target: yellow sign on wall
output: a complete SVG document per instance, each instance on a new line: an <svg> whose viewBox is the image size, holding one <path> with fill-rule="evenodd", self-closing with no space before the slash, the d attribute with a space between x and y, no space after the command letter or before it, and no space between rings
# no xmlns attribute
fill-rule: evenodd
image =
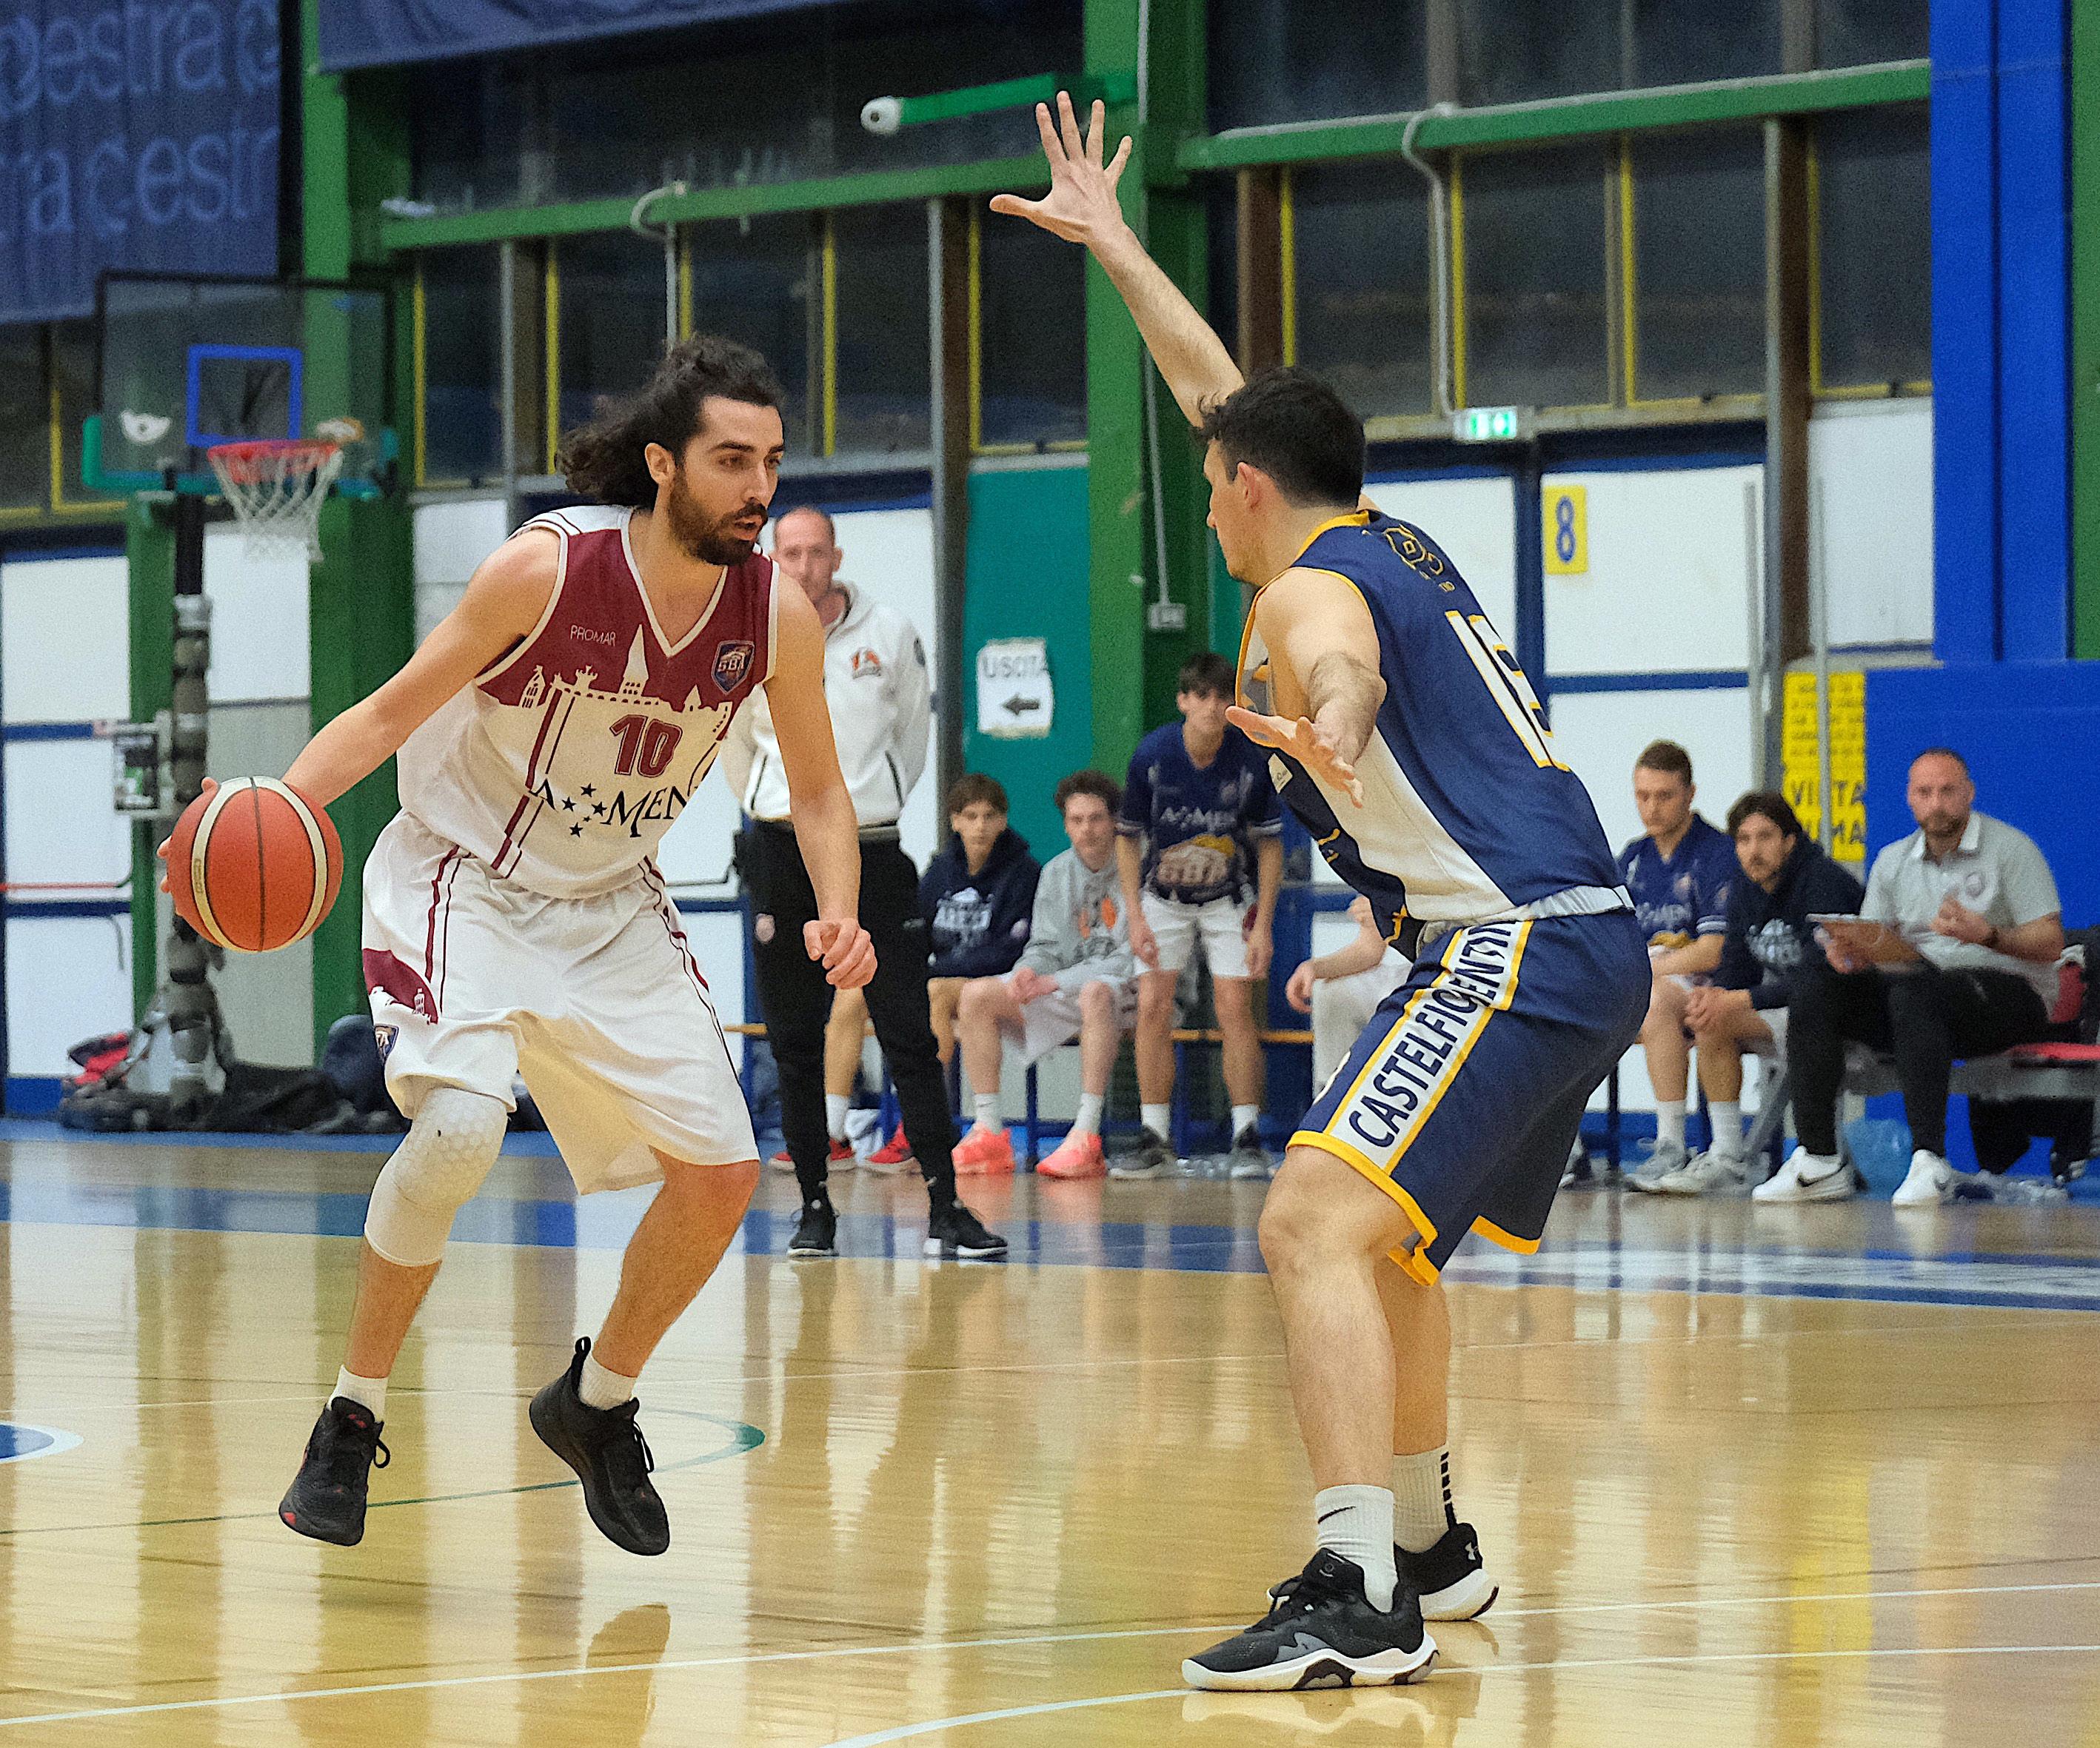
<svg viewBox="0 0 2100 1748"><path fill-rule="evenodd" d="M1830 773L1833 797L1831 853L1839 861L1863 867L1866 859L1864 678L1861 671L1833 672L1830 676ZM1821 817L1817 680L1813 672L1794 671L1785 675L1782 738L1784 792L1810 838L1819 838Z"/></svg>
<svg viewBox="0 0 2100 1748"><path fill-rule="evenodd" d="M1546 486L1542 492L1544 570L1549 575L1578 575L1588 572L1586 524L1586 489L1582 486Z"/></svg>

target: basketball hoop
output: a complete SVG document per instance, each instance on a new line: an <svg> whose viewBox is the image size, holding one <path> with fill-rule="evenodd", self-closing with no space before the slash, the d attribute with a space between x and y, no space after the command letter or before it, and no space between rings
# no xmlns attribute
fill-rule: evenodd
<svg viewBox="0 0 2100 1748"><path fill-rule="evenodd" d="M317 438L243 442L211 447L206 453L225 496L242 525L246 549L253 556L302 548L313 561L322 557L318 531L320 509L341 469L343 456L340 443Z"/></svg>

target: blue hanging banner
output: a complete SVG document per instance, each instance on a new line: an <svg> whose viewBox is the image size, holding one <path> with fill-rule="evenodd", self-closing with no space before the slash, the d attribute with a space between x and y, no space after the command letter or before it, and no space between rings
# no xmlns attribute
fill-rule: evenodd
<svg viewBox="0 0 2100 1748"><path fill-rule="evenodd" d="M489 53L602 37L673 28L763 13L808 8L822 0L320 0L320 64L330 71Z"/></svg>
<svg viewBox="0 0 2100 1748"><path fill-rule="evenodd" d="M272 275L277 266L281 26L276 0L0 0L0 323L90 315L102 269Z"/></svg>

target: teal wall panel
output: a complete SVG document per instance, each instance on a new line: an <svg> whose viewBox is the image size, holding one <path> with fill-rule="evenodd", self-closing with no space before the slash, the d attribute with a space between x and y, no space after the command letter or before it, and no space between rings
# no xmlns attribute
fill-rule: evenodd
<svg viewBox="0 0 2100 1748"><path fill-rule="evenodd" d="M1094 731L1087 469L1066 467L977 473L969 480L970 510L964 605L964 756L966 767L996 777L1008 791L1013 824L1043 861L1068 847L1050 795L1060 778L1092 763ZM1043 738L1007 739L977 733L977 652L988 641L1031 636L1044 638L1056 706L1051 733Z"/></svg>

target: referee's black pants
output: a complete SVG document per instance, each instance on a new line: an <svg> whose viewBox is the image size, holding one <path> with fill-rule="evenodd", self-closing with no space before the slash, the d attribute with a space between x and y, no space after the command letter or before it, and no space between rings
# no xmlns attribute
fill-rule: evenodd
<svg viewBox="0 0 2100 1748"><path fill-rule="evenodd" d="M829 1141L824 1103L823 1045L833 993L823 964L807 957L803 927L818 915L814 891L791 826L753 821L745 830L743 870L752 918L758 1001L779 1072L783 1135L805 1203L826 1197ZM955 1138L929 1010L929 927L918 907L918 872L894 839L862 837L858 920L871 937L877 970L862 993L901 1106L904 1130L937 1209L956 1200L951 1151Z"/></svg>
<svg viewBox="0 0 2100 1748"><path fill-rule="evenodd" d="M1807 1151L1827 1157L1837 1153L1836 1109L1843 1078L1845 1042L1854 1039L1894 1055L1912 1147L1944 1157L1952 1066L1955 1059L1988 1054L2043 1037L2048 1028L2048 1011L2031 984L2016 974L1990 968L1943 970L1928 963L1840 975L1815 953L1798 968L1789 993L1785 1050L1798 1137Z"/></svg>

